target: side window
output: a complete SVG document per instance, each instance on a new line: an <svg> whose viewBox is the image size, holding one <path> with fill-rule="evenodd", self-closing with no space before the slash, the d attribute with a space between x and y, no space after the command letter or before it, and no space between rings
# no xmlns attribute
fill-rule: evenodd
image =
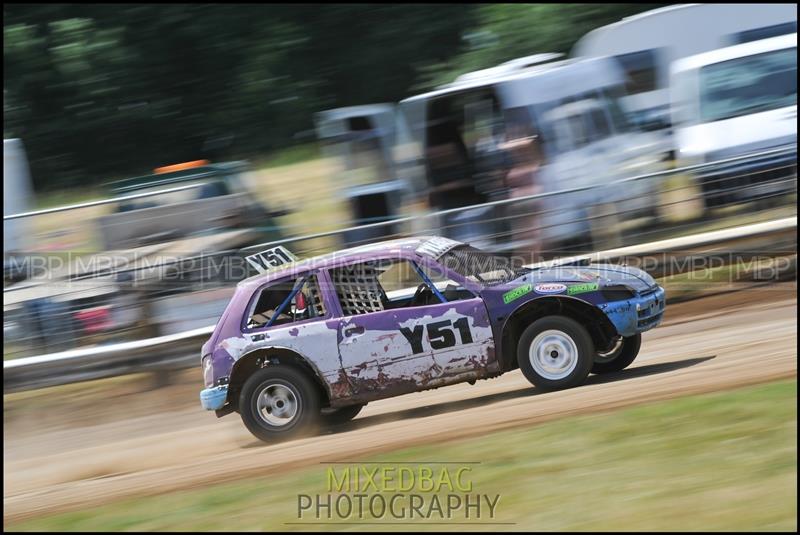
<svg viewBox="0 0 800 535"><path fill-rule="evenodd" d="M383 289L378 282L378 270L374 261L365 263L343 266L331 270L331 278L344 315L347 316L382 311L387 298Z"/></svg>
<svg viewBox="0 0 800 535"><path fill-rule="evenodd" d="M615 57L622 66L627 76L626 89L628 94L634 94L652 91L657 88L657 75L656 70L658 50L654 49L650 49L621 55Z"/></svg>
<svg viewBox="0 0 800 535"><path fill-rule="evenodd" d="M476 191L481 194L490 194L502 191L503 170L505 166L505 154L500 148L504 135L504 118L496 98L491 91L483 91L467 95L464 107L465 120L464 133L464 138L471 160L471 171Z"/></svg>
<svg viewBox="0 0 800 535"><path fill-rule="evenodd" d="M589 104L589 116L592 126L591 126L594 136L594 141L598 141L606 138L610 136L612 130L607 112L605 108L603 99L598 91L592 91L587 94L587 101Z"/></svg>
<svg viewBox="0 0 800 535"><path fill-rule="evenodd" d="M350 171L358 177L358 184L371 183L389 177L389 172L383 157L379 130L368 117L355 117L348 119L349 139L346 143L350 144L345 152Z"/></svg>
<svg viewBox="0 0 800 535"><path fill-rule="evenodd" d="M544 153L551 158L562 152L564 148L562 140L560 138L561 133L559 130L554 112L561 104L561 100L555 100L550 102L535 104L531 108L533 119L541 136L541 146Z"/></svg>
<svg viewBox="0 0 800 535"><path fill-rule="evenodd" d="M743 31L733 34L730 38L732 44L740 44L759 40L797 32L797 21L790 22Z"/></svg>
<svg viewBox="0 0 800 535"><path fill-rule="evenodd" d="M573 100L568 98L543 105L540 108L541 120L550 133L549 137L554 154L559 154L571 151L575 148L574 143L573 134L567 119L569 105Z"/></svg>
<svg viewBox="0 0 800 535"><path fill-rule="evenodd" d="M262 328L268 326L272 327L322 317L326 314L320 292L317 277L313 275L304 275L295 279L277 282L262 289L248 311L246 324L248 328Z"/></svg>
<svg viewBox="0 0 800 535"><path fill-rule="evenodd" d="M601 97L609 111L613 126L613 130L617 133L622 133L632 131L631 125L625 112L619 100L624 96L624 89L620 86L614 86L601 89Z"/></svg>
<svg viewBox="0 0 800 535"><path fill-rule="evenodd" d="M503 119L497 102L490 93L478 93L480 94L469 95L470 99L465 101L464 110L465 115L464 126L464 140L468 150L474 159L480 152L484 152L494 149L498 143L503 131Z"/></svg>
<svg viewBox="0 0 800 535"><path fill-rule="evenodd" d="M483 91L478 93L457 93L428 100L426 131L425 163L429 189L428 198L430 205L439 209L444 209L482 203L486 201L486 192L484 186L475 176L474 145L492 130L486 127L495 120L496 114L489 106L492 98ZM468 114L465 108L470 102L478 107L471 107ZM487 111L490 117L473 116ZM469 119L471 125L464 124Z"/></svg>
<svg viewBox="0 0 800 535"><path fill-rule="evenodd" d="M602 109L598 107L594 107L589 112L589 117L591 120L594 133L594 140L597 141L607 138L610 134L610 129L607 118Z"/></svg>
<svg viewBox="0 0 800 535"><path fill-rule="evenodd" d="M369 313L401 308L423 306L443 302L436 292L446 301L458 300L472 297L471 293L446 278L443 273L419 268L426 276L423 277L412 262L404 259L385 259L338 267L330 271L334 286L345 316Z"/></svg>
<svg viewBox="0 0 800 535"><path fill-rule="evenodd" d="M584 118L585 113L580 111L576 106L572 113L566 116L566 120L569 125L569 128L572 134L573 141L575 148L581 148L587 145L591 141L588 122Z"/></svg>
<svg viewBox="0 0 800 535"><path fill-rule="evenodd" d="M567 98L566 103L562 108L565 123L568 127L574 148L579 149L587 145L593 141L593 129L589 113L592 102L582 95Z"/></svg>

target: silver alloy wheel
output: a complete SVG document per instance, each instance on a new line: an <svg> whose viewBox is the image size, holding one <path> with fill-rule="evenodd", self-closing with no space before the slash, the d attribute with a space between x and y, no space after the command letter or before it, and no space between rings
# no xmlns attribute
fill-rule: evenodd
<svg viewBox="0 0 800 535"><path fill-rule="evenodd" d="M595 354L594 363L607 363L612 361L618 357L622 350L624 343L623 337L617 337L613 346L609 351L605 352L598 352Z"/></svg>
<svg viewBox="0 0 800 535"><path fill-rule="evenodd" d="M551 329L543 331L536 336L529 347L529 358L534 371L542 377L549 380L559 380L569 376L576 367L578 362L578 348L572 338L563 331Z"/></svg>
<svg viewBox="0 0 800 535"><path fill-rule="evenodd" d="M259 416L268 424L275 427L282 427L292 422L295 418L298 412L299 403L298 396L293 389L282 383L274 382L270 382L262 388L257 397L257 407Z"/></svg>

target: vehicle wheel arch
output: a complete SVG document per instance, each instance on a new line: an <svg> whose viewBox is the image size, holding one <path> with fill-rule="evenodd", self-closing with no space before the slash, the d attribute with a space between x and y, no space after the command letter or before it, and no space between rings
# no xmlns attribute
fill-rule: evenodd
<svg viewBox="0 0 800 535"><path fill-rule="evenodd" d="M331 397L330 387L324 380L322 374L316 365L309 359L294 349L281 346L272 346L255 349L244 354L235 362L231 370L228 392L228 401L234 404L238 403L238 395L245 382L258 369L271 365L287 365L299 369L313 379L319 390L323 406L327 406Z"/></svg>
<svg viewBox="0 0 800 535"><path fill-rule="evenodd" d="M538 297L521 304L510 314L503 324L501 331L501 361L503 371L509 371L517 368L517 347L519 338L526 327L539 318L550 315L561 315L569 317L581 323L588 331L594 343L596 348L604 348L608 346L616 335L616 330L609 318L596 306L575 297L563 295L551 295Z"/></svg>

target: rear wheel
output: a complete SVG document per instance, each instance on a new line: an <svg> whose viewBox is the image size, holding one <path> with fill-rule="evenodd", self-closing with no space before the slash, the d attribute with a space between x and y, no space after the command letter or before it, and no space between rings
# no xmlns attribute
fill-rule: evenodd
<svg viewBox="0 0 800 535"><path fill-rule="evenodd" d="M634 361L638 354L641 346L641 332L633 336L622 338L618 345L610 351L606 353L596 353L591 372L597 374L609 373L623 370L627 367Z"/></svg>
<svg viewBox="0 0 800 535"><path fill-rule="evenodd" d="M323 409L321 412L321 417L324 423L331 425L340 425L350 421L358 415L364 406L365 405L353 405L336 409Z"/></svg>
<svg viewBox="0 0 800 535"><path fill-rule="evenodd" d="M264 441L272 441L292 438L308 432L316 425L320 411L318 391L310 378L300 370L289 366L276 365L263 368L254 373L244 384L239 399L239 411L244 424L253 435Z"/></svg>
<svg viewBox="0 0 800 535"><path fill-rule="evenodd" d="M517 353L518 364L526 378L537 387L546 390L559 390L579 385L586 379L592 366L595 352L592 340L585 328L573 319L563 316L548 316L535 321L527 327L520 338Z"/></svg>

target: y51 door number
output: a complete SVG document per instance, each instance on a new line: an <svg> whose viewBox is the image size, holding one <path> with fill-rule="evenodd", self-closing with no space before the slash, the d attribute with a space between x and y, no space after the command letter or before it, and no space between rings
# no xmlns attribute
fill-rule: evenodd
<svg viewBox="0 0 800 535"><path fill-rule="evenodd" d="M461 344L468 344L474 342L470 331L467 317L461 317L455 321L447 320L432 322L425 325L416 325L411 329L407 327L400 328L400 331L406 338L410 344L413 354L424 353L423 342L424 329L428 330L428 337L432 349L439 350L455 346L457 342L455 331L459 332Z"/></svg>

